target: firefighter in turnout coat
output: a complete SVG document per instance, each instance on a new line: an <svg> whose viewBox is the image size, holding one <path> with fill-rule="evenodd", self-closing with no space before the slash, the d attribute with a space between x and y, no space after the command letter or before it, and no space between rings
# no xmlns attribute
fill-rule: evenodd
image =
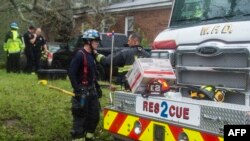
<svg viewBox="0 0 250 141"><path fill-rule="evenodd" d="M97 82L96 77L96 70L95 59L93 55L93 51L98 47L100 40L100 34L96 30L90 29L84 32L82 37L83 47L78 50L71 62L69 70L69 76L75 95L72 99L72 107L73 123L73 127L71 133L73 139L85 139L85 141L94 141L94 132L99 121L100 115L100 106L99 99L102 95L102 92Z"/></svg>
<svg viewBox="0 0 250 141"><path fill-rule="evenodd" d="M117 66L118 68L118 78L117 83L122 85L123 87L124 85L125 90L130 90L128 83L125 76L126 74L130 69L136 58L149 58L150 56L150 54L146 51L143 48L140 44L142 39L140 35L138 33L134 33L130 35L128 39L128 46L130 46L126 49L124 49L114 54L113 59L113 66ZM110 55L106 57L104 55L96 53L95 51L95 56L98 63L100 63L104 66L110 66L111 59L111 55Z"/></svg>

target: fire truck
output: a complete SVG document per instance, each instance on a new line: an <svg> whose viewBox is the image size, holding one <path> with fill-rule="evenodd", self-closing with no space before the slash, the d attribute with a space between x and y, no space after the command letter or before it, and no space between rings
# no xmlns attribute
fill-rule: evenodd
<svg viewBox="0 0 250 141"><path fill-rule="evenodd" d="M172 10L169 22L168 27L157 36L154 41L154 50L168 50L175 57L170 57L170 63L174 61L173 70L176 77L175 81L171 84L169 80L165 80L169 88L164 90L155 86L153 90L158 91L159 95L150 93L153 91L145 91L145 93L136 91L128 92L117 91L113 93L113 104L104 108L104 117L103 128L115 137L115 140L134 141L134 140L147 141L224 141L224 125L250 125L250 86L249 82L250 36L250 3L246 0L174 0L172 6ZM155 84L148 80L145 89ZM134 76L134 81L138 78Z"/></svg>

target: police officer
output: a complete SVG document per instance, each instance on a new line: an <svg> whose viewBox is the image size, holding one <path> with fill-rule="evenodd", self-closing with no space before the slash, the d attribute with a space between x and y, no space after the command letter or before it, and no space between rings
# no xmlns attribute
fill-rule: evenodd
<svg viewBox="0 0 250 141"><path fill-rule="evenodd" d="M33 65L35 69L35 72L37 72L37 70L41 68L41 58L42 52L43 52L47 53L48 51L46 43L46 41L42 35L41 34L42 31L41 28L37 28L35 33L36 35L36 39L34 45L34 46L32 49L33 54L32 52L34 58L33 60L33 62L34 60Z"/></svg>
<svg viewBox="0 0 250 141"><path fill-rule="evenodd" d="M30 27L29 25L28 31L23 35L25 46L24 52L27 60L26 65L24 71L26 73L31 73L32 71L33 64L34 60L34 56L32 50L33 46L34 48L34 43L36 39L35 28L35 27L31 25Z"/></svg>
<svg viewBox="0 0 250 141"><path fill-rule="evenodd" d="M150 57L150 54L146 51L143 48L140 44L142 39L140 35L138 33L134 33L129 36L128 43L129 48L122 50L113 55L113 64L114 66L118 66L118 80L116 81L122 85L124 85L125 90L130 90L127 81L125 77L125 74L128 72L136 58L146 58ZM111 59L111 55L110 55L106 57L104 55L96 53L95 51L95 55L97 62L98 62L105 66L110 66Z"/></svg>
<svg viewBox="0 0 250 141"><path fill-rule="evenodd" d="M20 58L20 54L22 50L24 47L24 45L22 41L22 38L18 32L18 27L17 23L13 22L10 25L11 31L8 32L5 38L4 45L3 47L5 52L7 52L7 60L6 67L7 73L12 72L16 73L20 73L20 62L19 64Z"/></svg>
<svg viewBox="0 0 250 141"><path fill-rule="evenodd" d="M96 30L90 29L83 33L82 37L83 43L83 47L79 49L73 58L70 65L69 72L69 76L75 95L72 99L72 106L73 124L73 128L71 134L73 139L85 138L86 141L94 141L94 132L99 121L100 104L98 98L102 97L102 92L97 82L96 77L96 69L95 60L93 55L93 51L97 49L100 39L100 34Z"/></svg>

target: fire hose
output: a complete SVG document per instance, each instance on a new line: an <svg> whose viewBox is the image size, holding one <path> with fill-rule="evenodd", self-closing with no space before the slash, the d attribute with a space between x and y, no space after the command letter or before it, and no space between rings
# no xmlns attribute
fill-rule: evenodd
<svg viewBox="0 0 250 141"><path fill-rule="evenodd" d="M75 96L75 94L74 93L63 89L55 86L49 85L48 86L48 81L46 80L41 80L37 83L44 86L46 86L50 89L53 89L68 95L71 96Z"/></svg>

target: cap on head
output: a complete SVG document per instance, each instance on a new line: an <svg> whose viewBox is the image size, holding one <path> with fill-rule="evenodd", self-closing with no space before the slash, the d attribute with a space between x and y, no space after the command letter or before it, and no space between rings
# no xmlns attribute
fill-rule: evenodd
<svg viewBox="0 0 250 141"><path fill-rule="evenodd" d="M98 31L93 29L89 29L83 33L82 39L85 40L89 41L94 40L100 41L101 40L100 35Z"/></svg>
<svg viewBox="0 0 250 141"><path fill-rule="evenodd" d="M12 22L10 25L10 28L13 29L18 29L18 26L16 22Z"/></svg>

